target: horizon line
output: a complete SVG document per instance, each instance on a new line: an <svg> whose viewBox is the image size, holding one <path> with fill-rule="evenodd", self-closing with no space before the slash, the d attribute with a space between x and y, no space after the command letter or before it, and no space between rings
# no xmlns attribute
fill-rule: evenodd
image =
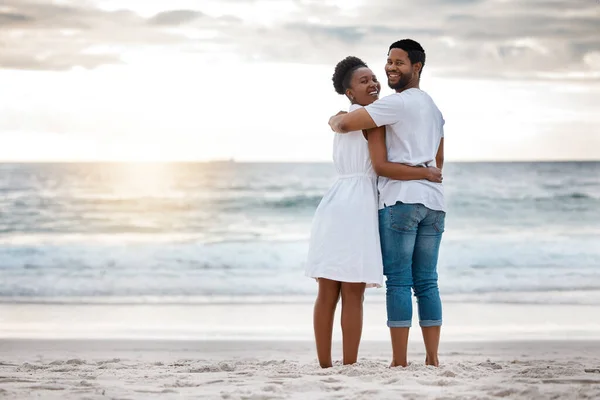
<svg viewBox="0 0 600 400"><path fill-rule="evenodd" d="M333 164L332 160L294 160L290 161L278 160L241 160L227 159L225 160L0 160L0 164ZM539 163L600 162L600 159L542 159L538 160L526 159L516 159L512 160L446 160L444 164L457 163Z"/></svg>

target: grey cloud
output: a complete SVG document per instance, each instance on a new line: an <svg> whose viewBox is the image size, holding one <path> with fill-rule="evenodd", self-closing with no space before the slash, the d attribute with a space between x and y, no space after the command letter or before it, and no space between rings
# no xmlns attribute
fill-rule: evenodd
<svg viewBox="0 0 600 400"><path fill-rule="evenodd" d="M425 0L416 7L411 0L371 0L352 12L348 12L325 0L293 0L297 9L280 22L267 26L240 19L244 16L224 15L215 19L197 10L173 10L161 12L147 19L128 11L106 12L81 2L79 7L37 3L26 0L4 0L9 6L9 10L0 15L0 40L9 50L0 54L0 68L17 65L21 68L67 68L71 65L93 66L119 61L120 50L92 57L84 51L89 47L105 45L115 49L140 46L176 46L183 51L219 56L219 52L234 52L251 60L286 61L305 63L331 64L350 54L373 59L384 57L391 42L407 37L421 41L427 51L429 68L439 74L478 76L533 76L537 73L590 68L584 61L585 56L600 49L600 5L593 0L535 0L505 4L490 0ZM209 31L216 33L210 38L192 39L173 33L171 27L185 24L187 30ZM226 0L230 3L251 3L253 0ZM21 30L19 40L6 33ZM73 30L65 37L64 29Z"/></svg>
<svg viewBox="0 0 600 400"><path fill-rule="evenodd" d="M223 23L239 24L243 22L243 20L237 17L229 15L218 17L217 20Z"/></svg>
<svg viewBox="0 0 600 400"><path fill-rule="evenodd" d="M99 65L112 64L116 64L121 62L118 56L109 54L103 55L81 54L65 54L55 53L48 57L40 58L33 56L18 55L4 59L1 64L3 68L12 69L41 70L64 70L72 68L74 66L79 66L85 68L94 68Z"/></svg>
<svg viewBox="0 0 600 400"><path fill-rule="evenodd" d="M454 2L439 0L428 0L417 7L407 7L407 2L382 0L373 0L352 18L336 15L333 21L319 24L290 24L278 27L272 34L274 46L265 46L252 39L252 33L247 31L236 37L243 37L244 47L251 48L254 58L260 53L261 59L278 60L282 59L306 62L332 63L349 54L367 57L382 57L391 42L408 36L422 42L427 50L429 66L439 74L479 76L505 76L529 78L539 73L571 71L575 69L590 70L583 59L593 51L597 51L600 40L600 6L588 0L576 0L572 2L532 1L525 4L513 3L506 7L498 7L498 3L485 0ZM438 5L434 10L425 6L434 3Z"/></svg>
<svg viewBox="0 0 600 400"><path fill-rule="evenodd" d="M571 46L577 54L581 54L582 55L594 51L600 51L600 37L589 40L577 40L571 43Z"/></svg>
<svg viewBox="0 0 600 400"><path fill-rule="evenodd" d="M336 40L348 43L354 43L363 39L368 34L367 29L357 26L332 26L334 27L311 24L302 24L296 23L283 26L283 30L292 33L301 33L313 37L319 37Z"/></svg>
<svg viewBox="0 0 600 400"><path fill-rule="evenodd" d="M150 22L157 25L178 25L187 23L195 20L203 16L204 14L200 12L191 10L173 10L159 13L149 20Z"/></svg>
<svg viewBox="0 0 600 400"><path fill-rule="evenodd" d="M462 14L452 14L447 17L448 21L452 22L456 21L461 22L469 22L476 21L476 17L472 15Z"/></svg>
<svg viewBox="0 0 600 400"><path fill-rule="evenodd" d="M523 16L515 15L511 19L495 16L483 16L476 18L447 19L447 33L456 36L474 39L505 39L523 37L527 37L543 39L571 39L587 35L592 36L598 34L600 20L586 17L565 19L557 16Z"/></svg>
<svg viewBox="0 0 600 400"><path fill-rule="evenodd" d="M75 5L61 5L24 0L3 0L4 13L0 15L0 41L3 45L3 49L0 53L0 68L18 69L47 70L63 70L78 66L86 68L94 68L101 65L119 63L122 49L129 46L150 45L174 45L184 43L183 39L157 29L147 27L147 20L128 10L108 11L98 9L83 1Z"/></svg>
<svg viewBox="0 0 600 400"><path fill-rule="evenodd" d="M4 0L2 5L10 10L9 14L21 16L21 27L37 28L35 29L52 27L59 28L85 28L88 26L86 22L91 18L102 13L89 7L77 7L66 5L48 4L26 0ZM4 24L0 24L0 29L12 28Z"/></svg>
<svg viewBox="0 0 600 400"><path fill-rule="evenodd" d="M27 15L15 13L0 13L0 26L4 25L21 23L33 21L33 18Z"/></svg>
<svg viewBox="0 0 600 400"><path fill-rule="evenodd" d="M363 42L371 43L374 37L383 36L395 37L401 35L418 37L434 37L443 34L443 31L438 29L414 28L404 29L396 27L360 25L352 26L331 26L315 24L302 24L296 23L283 26L282 31L289 35L296 33L300 33L309 36L314 40L319 39L331 40L355 46Z"/></svg>

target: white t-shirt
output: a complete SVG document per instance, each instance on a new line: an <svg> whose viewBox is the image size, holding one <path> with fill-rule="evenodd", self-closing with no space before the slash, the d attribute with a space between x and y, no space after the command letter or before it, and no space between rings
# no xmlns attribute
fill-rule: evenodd
<svg viewBox="0 0 600 400"><path fill-rule="evenodd" d="M440 141L444 134L443 127L445 122L441 113L430 96L422 90L416 88L412 88L382 98L363 108L365 108L377 126L386 126L386 144L389 161L414 166L436 166L436 156ZM446 211L444 197L443 185L425 180L399 181L380 176L378 180L379 198L379 209L393 205L398 201L410 204L422 204L433 210Z"/></svg>

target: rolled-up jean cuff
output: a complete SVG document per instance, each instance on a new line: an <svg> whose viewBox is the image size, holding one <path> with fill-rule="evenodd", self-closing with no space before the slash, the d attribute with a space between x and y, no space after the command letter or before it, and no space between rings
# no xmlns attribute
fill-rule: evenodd
<svg viewBox="0 0 600 400"><path fill-rule="evenodd" d="M387 326L390 328L410 328L411 326L412 321L410 320L406 320L408 321L389 321L387 322Z"/></svg>
<svg viewBox="0 0 600 400"><path fill-rule="evenodd" d="M424 321L420 321L419 323L421 327L432 327L441 326L442 324L442 320L422 320Z"/></svg>

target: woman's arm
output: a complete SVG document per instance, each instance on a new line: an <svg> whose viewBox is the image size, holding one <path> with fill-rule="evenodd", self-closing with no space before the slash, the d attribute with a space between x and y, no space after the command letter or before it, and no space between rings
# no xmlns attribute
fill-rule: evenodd
<svg viewBox="0 0 600 400"><path fill-rule="evenodd" d="M368 143L371 161L375 171L379 176L383 176L397 180L416 180L425 179L438 183L442 181L441 170L434 167L418 167L410 166L399 163L389 162L387 158L387 151L385 139L385 127L379 127L367 131Z"/></svg>
<svg viewBox="0 0 600 400"><path fill-rule="evenodd" d="M444 137L442 137L440 142L436 156L436 166L441 170L443 169L444 159Z"/></svg>

